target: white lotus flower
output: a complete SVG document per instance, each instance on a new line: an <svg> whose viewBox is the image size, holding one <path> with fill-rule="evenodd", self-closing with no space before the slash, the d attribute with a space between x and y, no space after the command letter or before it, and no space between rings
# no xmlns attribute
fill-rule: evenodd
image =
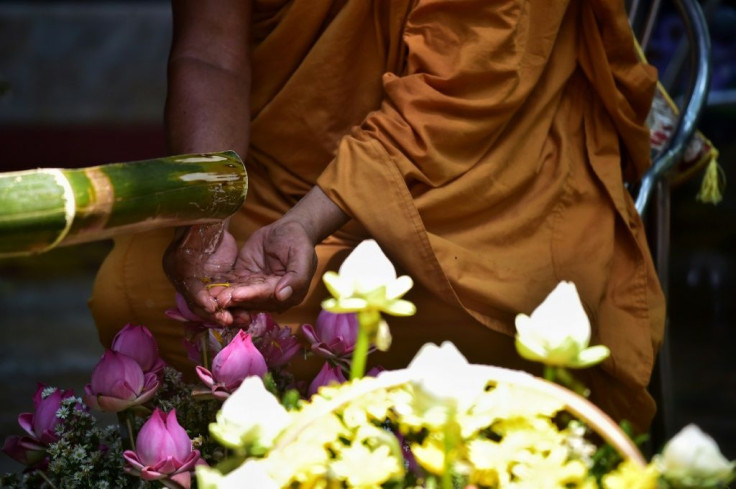
<svg viewBox="0 0 736 489"><path fill-rule="evenodd" d="M574 284L562 281L530 315L518 314L515 321L517 330L516 347L521 356L532 361L537 361L553 366L577 368L586 367L600 362L610 355L610 350L604 345L588 347L591 334L590 323L582 304Z"/></svg>
<svg viewBox="0 0 736 489"><path fill-rule="evenodd" d="M462 411L471 405L483 392L488 381L487 374L483 369L475 365L468 363L466 359L453 343L446 341L440 346L430 343L423 345L407 368L412 380L420 393L427 397L430 405L444 404L456 411Z"/></svg>
<svg viewBox="0 0 736 489"><path fill-rule="evenodd" d="M252 376L245 379L239 388L225 400L216 417L217 422L209 424L210 431L223 445L233 448L244 448L248 450L260 450L271 447L275 439L289 423L291 418L287 411L273 394L266 390L260 377Z"/></svg>
<svg viewBox="0 0 736 489"><path fill-rule="evenodd" d="M374 240L363 240L342 263L338 273L330 271L324 274L323 279L328 289L334 298L323 301L322 308L332 312L355 312L372 309L382 311L392 315L401 316L414 315L416 308L413 303L400 299L413 285L412 279L408 276L397 277L395 268Z"/></svg>
<svg viewBox="0 0 736 489"><path fill-rule="evenodd" d="M665 478L677 482L684 487L696 487L700 488L725 486L734 476L735 461L730 462L722 455L716 442L696 425L690 424L684 428L666 444L661 454L655 457L655 462L658 468Z"/></svg>

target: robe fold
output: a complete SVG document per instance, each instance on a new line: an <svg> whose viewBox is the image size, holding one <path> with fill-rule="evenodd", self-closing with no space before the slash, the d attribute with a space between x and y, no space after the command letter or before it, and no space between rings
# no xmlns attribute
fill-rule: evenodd
<svg viewBox="0 0 736 489"><path fill-rule="evenodd" d="M306 301L279 318L293 324L313 322L326 292L319 279L324 271L334 269L360 240L373 236L396 265L418 283L409 298L417 302L419 313L415 318L389 319L395 344L375 361L389 367L404 365L425 341L454 340L471 361L534 369L513 352L514 315L531 312L561 279L575 282L593 327L592 342L606 344L613 354L602 366L580 373L593 392L593 399L616 418L626 418L644 429L656 409L646 389L664 328L664 303L639 217L623 182L637 180L649 165L649 133L645 123L656 81L655 69L638 61L622 0L333 0L263 0L254 4L250 147L245 159L251 185L243 210L232 219L231 229L239 240L278 218L316 184L353 219L317 248L319 267ZM127 322L143 322L163 341L162 352L177 365L183 365L179 326L162 316L175 294L160 269L161 254L171 236L169 230L120 238L100 271L91 303L104 344Z"/></svg>

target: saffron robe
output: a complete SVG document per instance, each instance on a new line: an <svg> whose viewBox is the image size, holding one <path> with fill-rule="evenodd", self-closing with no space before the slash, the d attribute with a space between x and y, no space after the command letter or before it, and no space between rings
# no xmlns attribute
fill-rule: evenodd
<svg viewBox="0 0 736 489"><path fill-rule="evenodd" d="M664 304L640 219L623 182L636 180L649 165L649 135L644 123L657 79L654 69L638 60L622 0L263 0L254 2L250 147L245 159L251 187L242 211L231 220L231 231L244 241L254 230L279 218L316 184L353 219L317 248L319 267L306 301L277 318L292 324L313 322L326 293L320 279L322 272L333 269L362 238L374 237L399 269L418 283L408 297L420 310L414 318L388 319L394 339L391 350L372 359L387 367L404 366L423 342L453 340L471 361L535 370L513 350L514 315L531 312L561 279L575 282L593 327L592 342L608 345L613 355L601 366L579 374L592 390L593 400L618 419L626 418L644 430L656 409L647 387L664 328ZM165 358L179 368L191 370L180 343L183 328L162 313L173 305L174 291L161 270L161 256L172 235L170 230L119 238L97 277L91 305L103 345L127 322L143 323L153 330Z"/></svg>

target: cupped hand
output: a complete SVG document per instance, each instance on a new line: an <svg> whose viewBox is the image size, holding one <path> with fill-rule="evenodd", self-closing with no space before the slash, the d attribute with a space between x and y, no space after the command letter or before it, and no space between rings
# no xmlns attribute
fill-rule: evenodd
<svg viewBox="0 0 736 489"><path fill-rule="evenodd" d="M230 272L213 277L219 285L211 286L208 290L219 306L241 316L244 311L281 311L298 304L305 298L315 271L317 262L314 244L300 222L283 218L255 232L240 250Z"/></svg>
<svg viewBox="0 0 736 489"><path fill-rule="evenodd" d="M217 277L232 271L238 255L238 246L232 235L226 230L227 222L179 228L174 239L165 252L163 260L163 267L169 279L177 290L186 300L192 311L204 319L226 325L250 319L241 312L227 311L217 303L215 296L211 293L213 277Z"/></svg>

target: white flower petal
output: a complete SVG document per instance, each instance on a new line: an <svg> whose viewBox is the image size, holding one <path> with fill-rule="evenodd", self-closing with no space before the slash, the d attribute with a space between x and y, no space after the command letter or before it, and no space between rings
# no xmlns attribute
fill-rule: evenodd
<svg viewBox="0 0 736 489"><path fill-rule="evenodd" d="M410 276L404 275L399 277L394 281L386 285L386 298L390 300L397 299L402 296L412 288L413 284L413 281Z"/></svg>
<svg viewBox="0 0 736 489"><path fill-rule="evenodd" d="M610 356L610 349L604 345L597 345L588 348L578 353L577 358L576 365L571 365L575 367L587 367L601 362Z"/></svg>
<svg viewBox="0 0 736 489"><path fill-rule="evenodd" d="M329 312L338 313L346 313L359 311L365 309L368 305L366 300L359 298L347 297L349 298L335 299L327 299L321 303L321 307Z"/></svg>
<svg viewBox="0 0 736 489"><path fill-rule="evenodd" d="M331 295L336 298L347 297L351 296L354 291L351 281L343 279L336 273L328 270L323 276L323 281Z"/></svg>
<svg viewBox="0 0 736 489"><path fill-rule="evenodd" d="M596 355L603 354L599 349L595 349L579 358L579 354L587 348L591 336L590 323L574 284L570 282L560 282L555 288L530 315L518 314L515 319L517 334L517 349L524 358L533 359L537 356L542 357L537 360L551 365L568 366L575 366L581 362L592 362Z"/></svg>
<svg viewBox="0 0 736 489"><path fill-rule="evenodd" d="M390 302L382 308L385 313L395 316L410 316L416 314L416 306L411 302L404 300L395 300Z"/></svg>
<svg viewBox="0 0 736 489"><path fill-rule="evenodd" d="M462 406L467 406L481 394L482 394L487 383L487 378L484 371L469 363L453 343L445 341L440 347L434 344L428 343L422 346L417 354L406 369L410 372L414 383L425 393L441 402L448 402Z"/></svg>
<svg viewBox="0 0 736 489"><path fill-rule="evenodd" d="M546 332L551 336L564 336L573 338L580 345L586 347L590 339L590 323L574 284L570 282L561 281L555 288L531 314L532 321L545 325Z"/></svg>
<svg viewBox="0 0 736 489"><path fill-rule="evenodd" d="M547 352L544 348L539 348L537 344L523 342L521 338L517 335L515 342L516 349L521 357L531 361L542 362L542 363L546 360L547 356Z"/></svg>
<svg viewBox="0 0 736 489"><path fill-rule="evenodd" d="M364 293L369 292L381 286L385 286L396 280L396 272L394 267L390 261L383 252L375 240L364 240L358 245L344 261L340 267L339 272L340 277L351 282L358 291Z"/></svg>
<svg viewBox="0 0 736 489"><path fill-rule="evenodd" d="M382 320L379 324L377 332L375 338L374 342L376 347L379 351L387 351L390 347L392 340L392 336L387 322Z"/></svg>
<svg viewBox="0 0 736 489"><path fill-rule="evenodd" d="M270 446L277 437L290 421L290 417L288 413L275 396L266 390L261 378L257 376L252 376L245 379L241 385L226 399L217 417L217 423L223 430L215 429L221 433L226 432L228 437L236 436L247 443L256 443L265 447Z"/></svg>

